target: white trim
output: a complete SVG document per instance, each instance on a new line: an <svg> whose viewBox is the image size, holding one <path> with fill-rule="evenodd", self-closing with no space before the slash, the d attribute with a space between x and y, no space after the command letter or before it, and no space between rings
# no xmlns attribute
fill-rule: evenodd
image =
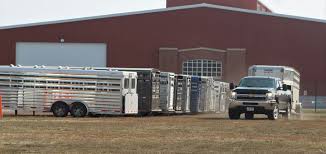
<svg viewBox="0 0 326 154"><path fill-rule="evenodd" d="M224 50L212 48L203 47L199 47L197 48L192 48L184 49L180 49L179 52L185 52L190 51L203 50L217 52L227 52Z"/></svg>
<svg viewBox="0 0 326 154"><path fill-rule="evenodd" d="M0 31L2 29L9 29L25 27L37 26L55 24L73 22L90 20L117 17L133 15L147 14L150 13L167 12L172 11L189 9L200 8L207 8L218 9L237 12L252 14L262 15L266 16L279 17L292 19L308 21L324 23L326 23L326 20L317 19L288 15L276 14L277 13L260 12L262 11L244 9L231 7L216 5L203 3L201 4L189 5L183 6L171 7L167 8L150 10L124 13L115 14L107 15L96 16L79 18L63 20L54 21L46 22L33 23L29 24L16 25L0 27Z"/></svg>

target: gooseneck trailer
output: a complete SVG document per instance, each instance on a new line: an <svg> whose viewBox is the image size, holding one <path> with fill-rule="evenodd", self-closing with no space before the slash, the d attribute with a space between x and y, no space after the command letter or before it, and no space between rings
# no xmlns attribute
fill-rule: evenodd
<svg viewBox="0 0 326 154"><path fill-rule="evenodd" d="M20 110L38 112L36 111L49 112L53 112L53 115L57 117L66 117L69 112L72 116L79 117L83 117L89 114L106 114L115 115L138 114L138 97L136 88L137 86L137 72L109 71L103 71L76 69L70 69L67 67L53 67L49 68L36 66L34 67L0 66L0 94L3 98L3 107L6 109L18 111Z"/></svg>

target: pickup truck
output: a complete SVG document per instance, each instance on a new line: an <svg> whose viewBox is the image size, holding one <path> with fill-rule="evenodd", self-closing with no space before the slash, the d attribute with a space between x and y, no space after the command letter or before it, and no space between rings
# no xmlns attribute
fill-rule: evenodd
<svg viewBox="0 0 326 154"><path fill-rule="evenodd" d="M289 117L291 113L291 92L288 88L288 85L282 83L282 79L274 77L258 76L248 76L241 79L239 86L235 88L231 86L229 87L233 89L231 95L231 100L229 106L229 119L239 119L241 114L245 113L245 119L253 119L255 114L263 114L267 115L269 120L278 120L280 112L285 117Z"/></svg>

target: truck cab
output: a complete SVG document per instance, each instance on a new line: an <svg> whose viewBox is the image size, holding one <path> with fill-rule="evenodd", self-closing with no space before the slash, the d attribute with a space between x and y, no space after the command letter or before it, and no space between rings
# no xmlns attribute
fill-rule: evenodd
<svg viewBox="0 0 326 154"><path fill-rule="evenodd" d="M229 87L233 89L231 95L231 100L229 106L229 119L239 119L241 114L245 114L245 119L253 119L255 114L263 114L267 115L270 120L275 120L279 118L279 113L284 114L285 117L290 114L291 106L291 92L287 88L288 86L282 82L280 78L273 77L259 76L249 76L241 79L238 87L234 88L235 87Z"/></svg>

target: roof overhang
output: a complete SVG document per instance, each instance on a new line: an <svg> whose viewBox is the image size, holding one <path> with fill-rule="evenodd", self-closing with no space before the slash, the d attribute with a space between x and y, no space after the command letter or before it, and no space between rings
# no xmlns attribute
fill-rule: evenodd
<svg viewBox="0 0 326 154"><path fill-rule="evenodd" d="M38 26L56 24L75 22L82 21L93 20L110 18L117 17L136 15L146 14L157 13L174 11L181 10L194 9L201 8L218 9L228 11L244 13L249 14L253 14L265 16L269 16L285 18L299 20L309 21L313 22L326 23L326 20L315 19L302 17L287 15L286 15L264 12L253 10L244 9L231 7L217 5L202 3L203 4L198 4L182 6L172 7L167 8L150 10L125 13L114 14L88 17L71 19L54 21L47 22L43 22L27 24L8 26L0 27L0 30L5 29L21 28L26 27Z"/></svg>

